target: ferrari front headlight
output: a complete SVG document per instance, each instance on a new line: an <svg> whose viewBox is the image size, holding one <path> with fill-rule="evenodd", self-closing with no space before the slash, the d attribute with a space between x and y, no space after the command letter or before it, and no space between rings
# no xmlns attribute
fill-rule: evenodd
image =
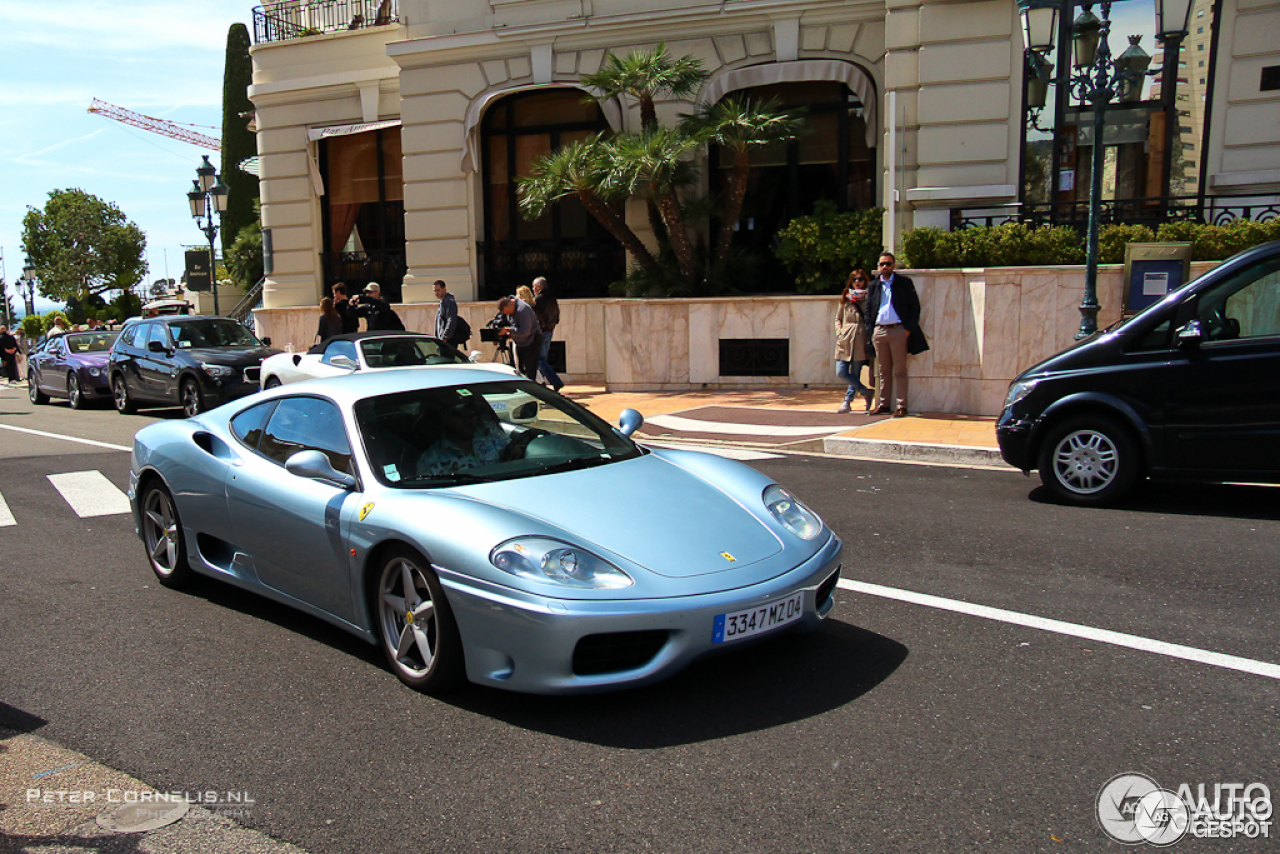
<svg viewBox="0 0 1280 854"><path fill-rule="evenodd" d="M812 540L820 534L824 526L822 520L787 490L779 485L775 484L766 488L763 494L764 503L774 518L795 535L804 540Z"/></svg>
<svg viewBox="0 0 1280 854"><path fill-rule="evenodd" d="M585 589L619 589L629 587L634 583L632 578L616 566L586 550L547 538L525 537L506 542L494 549L490 556L491 563L500 570L521 578Z"/></svg>

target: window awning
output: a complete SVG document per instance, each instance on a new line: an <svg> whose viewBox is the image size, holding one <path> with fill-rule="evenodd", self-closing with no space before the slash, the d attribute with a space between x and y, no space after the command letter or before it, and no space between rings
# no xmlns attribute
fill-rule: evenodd
<svg viewBox="0 0 1280 854"><path fill-rule="evenodd" d="M321 139L375 131L383 129L402 126L400 118L375 122L338 125L322 127L308 128L307 133L308 141L315 141Z"/></svg>

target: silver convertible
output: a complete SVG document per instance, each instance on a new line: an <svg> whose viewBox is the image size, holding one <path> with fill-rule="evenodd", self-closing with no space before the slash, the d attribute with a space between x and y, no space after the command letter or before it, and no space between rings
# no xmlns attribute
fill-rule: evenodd
<svg viewBox="0 0 1280 854"><path fill-rule="evenodd" d="M586 692L658 681L701 656L783 632L813 630L832 609L842 543L821 519L778 483L742 464L699 452L643 448L628 437L643 421L629 409L616 429L571 400L509 374L443 366L431 371L392 371L288 385L233 402L190 419L155 423L136 433L128 494L151 567L162 584L175 588L207 575L307 612L380 645L395 675L414 688L435 694L462 681L534 693ZM539 402L539 417L524 425L500 420L489 400L524 393Z"/></svg>

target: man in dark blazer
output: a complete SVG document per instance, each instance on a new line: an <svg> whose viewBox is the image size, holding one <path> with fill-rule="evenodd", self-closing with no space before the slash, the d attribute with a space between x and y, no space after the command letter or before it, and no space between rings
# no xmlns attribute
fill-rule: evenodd
<svg viewBox="0 0 1280 854"><path fill-rule="evenodd" d="M878 275L871 283L864 304L864 321L866 329L873 330L871 337L876 356L880 396L880 404L874 413L902 417L908 415L908 356L929 349L919 325L920 303L913 282L907 276L895 274L896 260L892 253L884 252L879 256Z"/></svg>

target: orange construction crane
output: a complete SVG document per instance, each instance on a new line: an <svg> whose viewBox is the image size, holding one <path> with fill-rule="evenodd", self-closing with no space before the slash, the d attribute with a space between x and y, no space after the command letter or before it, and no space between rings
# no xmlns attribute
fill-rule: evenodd
<svg viewBox="0 0 1280 854"><path fill-rule="evenodd" d="M195 131L172 122L140 114L115 105L94 99L89 107L88 112L98 114L146 130L157 133L215 151L221 151L221 143L220 139Z"/></svg>

